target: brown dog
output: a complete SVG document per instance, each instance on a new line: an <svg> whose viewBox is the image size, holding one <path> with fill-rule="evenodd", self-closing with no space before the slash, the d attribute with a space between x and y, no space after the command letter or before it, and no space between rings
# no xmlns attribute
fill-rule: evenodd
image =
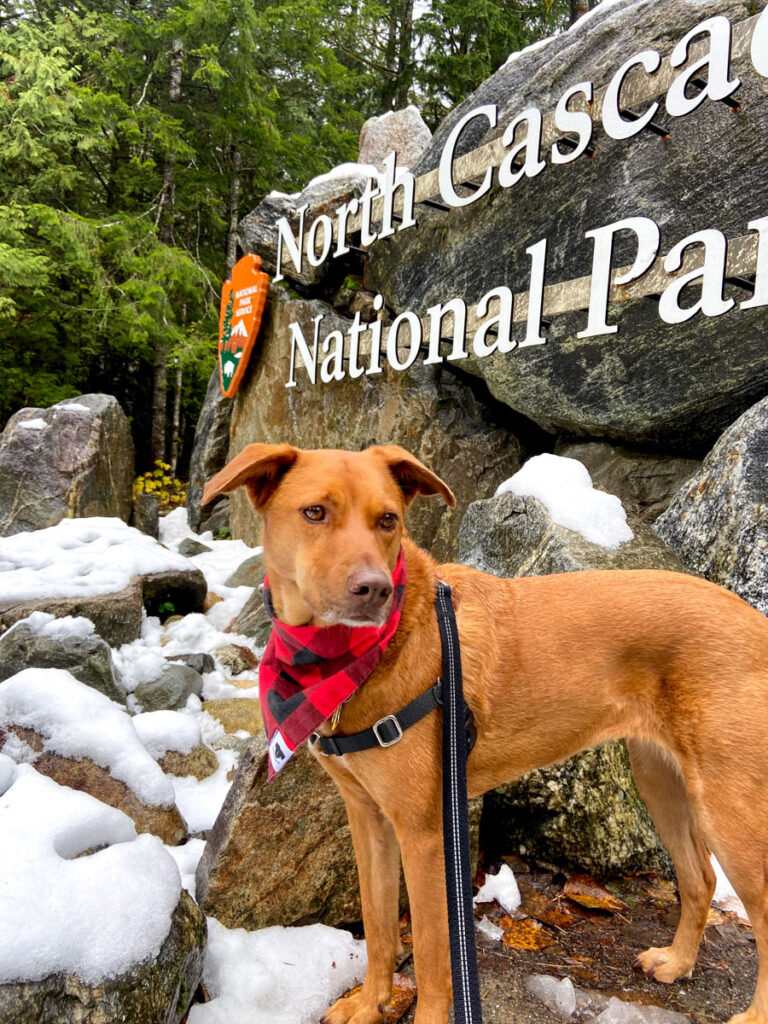
<svg viewBox="0 0 768 1024"><path fill-rule="evenodd" d="M343 710L339 733L354 733L395 712L431 686L441 673L441 650L433 603L436 574L453 587L461 644L466 698L474 713L479 737L467 763L469 795L480 794L537 767L548 765L605 740L627 737L636 782L675 865L683 908L672 946L647 950L637 957L642 968L667 984L692 971L715 883L705 842L714 851L749 912L761 961L753 1005L731 1022L768 1024L768 818L766 811L768 752L768 621L734 594L694 577L658 571L599 571L505 580L456 564L439 566L404 535L403 517L414 496L439 494L452 506L455 500L447 485L400 447L382 446L355 453L252 444L207 484L204 501L243 485L264 523L264 558L277 617L290 625L383 621L392 596L391 575L402 543L408 574L401 623L379 666ZM319 759L344 796L358 863L369 968L361 994L335 1004L326 1015L327 1024L378 1024L388 1001L398 944L398 887L400 855L410 899L418 993L416 1024L445 1024L449 1015L451 985L441 827L441 726L438 714L428 714L391 747Z"/></svg>

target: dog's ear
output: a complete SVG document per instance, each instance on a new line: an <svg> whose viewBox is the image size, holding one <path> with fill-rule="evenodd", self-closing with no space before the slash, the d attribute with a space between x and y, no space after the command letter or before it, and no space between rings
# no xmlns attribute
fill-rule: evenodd
<svg viewBox="0 0 768 1024"><path fill-rule="evenodd" d="M292 466L299 455L299 450L288 444L273 445L261 444L250 444L219 472L206 483L202 499L203 506L220 494L230 492L244 485L250 500L256 509L260 509L275 491L281 479Z"/></svg>
<svg viewBox="0 0 768 1024"><path fill-rule="evenodd" d="M430 495L439 494L451 508L456 504L455 495L446 484L406 450L398 446L388 445L370 449L382 457L404 494L407 507L417 494Z"/></svg>

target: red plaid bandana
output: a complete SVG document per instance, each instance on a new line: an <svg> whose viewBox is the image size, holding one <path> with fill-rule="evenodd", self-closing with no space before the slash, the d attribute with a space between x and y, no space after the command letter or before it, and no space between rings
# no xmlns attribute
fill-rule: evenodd
<svg viewBox="0 0 768 1024"><path fill-rule="evenodd" d="M264 603L273 623L273 628L259 667L259 690L261 711L269 743L269 779L273 778L304 740L365 682L381 659L399 624L406 582L406 565L401 549L393 575L394 596L389 617L381 627L336 625L326 627L286 625L276 619L270 597L267 578L264 583Z"/></svg>

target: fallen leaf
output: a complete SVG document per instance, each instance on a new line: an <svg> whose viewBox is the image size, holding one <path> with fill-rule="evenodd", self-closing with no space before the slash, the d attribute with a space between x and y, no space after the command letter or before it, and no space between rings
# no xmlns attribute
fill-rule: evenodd
<svg viewBox="0 0 768 1024"><path fill-rule="evenodd" d="M521 950L532 950L543 949L556 944L556 940L552 933L532 917L521 921L512 921L510 927L505 930L501 940L504 945L511 948Z"/></svg>
<svg viewBox="0 0 768 1024"><path fill-rule="evenodd" d="M574 874L569 877L563 889L564 894L574 901L591 909L597 909L613 913L630 910L628 905L614 895L606 888L589 876L584 874Z"/></svg>
<svg viewBox="0 0 768 1024"><path fill-rule="evenodd" d="M556 903L530 887L520 888L523 895L521 909L525 914L551 926L561 929L567 929L578 923L579 918L569 910L561 903Z"/></svg>
<svg viewBox="0 0 768 1024"><path fill-rule="evenodd" d="M644 887L646 892L654 903L667 904L676 904L679 900L676 883L670 880L656 879L651 883L648 884Z"/></svg>

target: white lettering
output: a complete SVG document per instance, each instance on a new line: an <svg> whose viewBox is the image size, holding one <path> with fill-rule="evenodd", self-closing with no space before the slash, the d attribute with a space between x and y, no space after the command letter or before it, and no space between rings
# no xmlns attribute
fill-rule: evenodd
<svg viewBox="0 0 768 1024"><path fill-rule="evenodd" d="M302 273L302 256L304 236L304 223L306 211L309 204L305 204L298 210L299 222L299 238L297 242L287 218L283 217L277 221L278 236L277 247L276 273L273 282L277 282L284 279L282 271L282 253L284 242L298 275Z"/></svg>
<svg viewBox="0 0 768 1024"><path fill-rule="evenodd" d="M440 193L444 201L451 207L461 207L469 205L488 192L492 182L492 169L487 167L481 186L470 195L465 197L459 196L455 189L453 178L453 169L454 153L460 136L467 124L476 117L487 117L490 127L495 127L497 122L497 108L495 104L489 104L477 108L464 115L454 127L451 132L442 151L438 171L438 180Z"/></svg>
<svg viewBox="0 0 768 1024"><path fill-rule="evenodd" d="M295 359L297 347L302 362L312 384L316 384L317 354L320 324L323 319L323 314L318 314L314 319L314 336L313 347L311 352L300 325L297 321L290 324L291 342L291 355L289 379L285 386L290 387L296 386L296 381L294 377L295 369Z"/></svg>
<svg viewBox="0 0 768 1024"><path fill-rule="evenodd" d="M622 117L620 95L625 79L632 68L641 65L647 73L651 74L658 70L662 59L657 51L649 49L628 60L616 73L609 84L604 99L602 113L602 122L606 134L615 139L628 139L639 133L653 118L660 104L653 102L644 114L632 120Z"/></svg>
<svg viewBox="0 0 768 1024"><path fill-rule="evenodd" d="M716 16L701 23L689 32L677 43L670 56L670 65L677 68L687 60L690 43L699 34L708 33L710 40L710 52L688 67L670 86L666 99L666 108L671 116L685 116L695 110L705 99L720 100L730 96L741 84L739 78L730 79L730 58L732 31L730 21L725 16ZM692 79L700 77L703 68L708 68L707 79L700 91L691 98L686 95L687 86Z"/></svg>
<svg viewBox="0 0 768 1024"><path fill-rule="evenodd" d="M704 258L702 266L677 278L666 287L659 300L659 314L664 321L671 324L680 324L690 319L698 312L709 317L719 316L731 309L735 304L733 299L725 300L722 295L727 256L727 239L721 231L708 229L694 233L680 241L665 257L664 268L668 273L674 273L682 267L685 250L691 246L700 244L704 246ZM701 295L699 301L687 308L681 308L678 301L681 293L687 285L697 280L701 280Z"/></svg>
<svg viewBox="0 0 768 1024"><path fill-rule="evenodd" d="M488 315L490 303L496 298L499 302L499 312L478 328L473 338L472 347L475 355L481 358L492 354L496 351L506 353L512 351L517 344L511 338L513 301L513 293L507 286L500 286L489 291L481 298L477 306L477 318L483 318ZM489 344L486 339L490 333L492 337L494 332L497 337Z"/></svg>
<svg viewBox="0 0 768 1024"><path fill-rule="evenodd" d="M510 187L524 176L535 177L545 168L546 164L540 157L542 129L542 112L536 107L528 107L506 127L501 143L507 147L513 142L518 128L524 122L528 127L526 138L512 148L505 157L498 169L498 182L504 188ZM524 157L521 165L518 164L517 156L524 151Z"/></svg>
<svg viewBox="0 0 768 1024"><path fill-rule="evenodd" d="M660 246L660 229L654 221L645 217L630 217L585 233L585 237L594 239L594 247L587 329L577 333L577 337L582 338L618 332L618 326L607 324L606 319L610 282L614 237L619 230L630 230L634 232L638 241L637 253L633 264L625 274L616 276L614 283L619 286L640 278L652 265Z"/></svg>
<svg viewBox="0 0 768 1024"><path fill-rule="evenodd" d="M582 82L568 89L560 98L557 104L554 117L556 126L562 133L576 133L578 140L576 147L568 147L557 141L552 145L551 158L553 164L564 164L574 161L585 151L591 140L594 126L590 112L583 110L568 110L568 103L575 95L583 95L587 103L591 103L593 99L593 82Z"/></svg>

